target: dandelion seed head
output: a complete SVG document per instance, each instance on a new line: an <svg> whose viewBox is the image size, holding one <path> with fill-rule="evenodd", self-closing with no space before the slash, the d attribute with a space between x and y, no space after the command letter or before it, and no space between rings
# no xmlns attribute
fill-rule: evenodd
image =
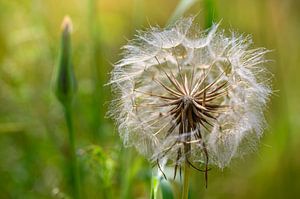
<svg viewBox="0 0 300 199"><path fill-rule="evenodd" d="M133 40L123 47L123 58L115 64L110 82L116 98L112 103L110 114L116 121L120 135L126 146L135 146L138 151L154 162L167 159L167 163L179 168L186 160L192 164L215 165L221 168L226 167L232 159L255 149L255 145L263 133L265 123L263 111L271 93L270 84L270 75L265 66L266 61L264 57L268 50L261 48L252 48L252 38L232 32L228 35L215 24L209 30L202 30L193 23L193 17L178 20L175 24L164 29L153 27L146 31L139 31Z"/></svg>

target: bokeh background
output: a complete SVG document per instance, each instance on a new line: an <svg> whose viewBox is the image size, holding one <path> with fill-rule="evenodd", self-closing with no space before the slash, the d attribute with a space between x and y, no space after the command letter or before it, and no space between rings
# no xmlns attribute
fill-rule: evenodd
<svg viewBox="0 0 300 199"><path fill-rule="evenodd" d="M249 198L298 198L300 194L300 83L300 1L296 0L182 0L50 0L0 0L0 199L30 199L69 198L68 187L65 179L66 173L66 165L67 132L62 108L55 98L51 89L52 74L58 58L62 20L65 15L71 16L74 25L72 37L73 60L78 86L78 90L73 109L77 151L80 169L82 195L84 199L113 198L150 198L151 165L133 149L123 147L112 121L104 117L111 97L109 86L103 86L108 80L112 66L120 57L120 47L133 37L136 29L144 29L150 24L163 26L170 21L171 16L175 17L185 10L185 15L198 14L196 19L203 28L207 27L212 19L216 22L222 20L221 27L252 35L256 46L263 46L274 51L267 56L273 61L268 64L269 70L274 73L273 82L274 93L266 111L266 115L269 125L256 152L232 163L230 167L222 171L216 168L209 172L209 189L205 189L203 173L192 171L191 198L228 198L232 199ZM178 184L169 185L174 194L165 194L165 198L178 198Z"/></svg>

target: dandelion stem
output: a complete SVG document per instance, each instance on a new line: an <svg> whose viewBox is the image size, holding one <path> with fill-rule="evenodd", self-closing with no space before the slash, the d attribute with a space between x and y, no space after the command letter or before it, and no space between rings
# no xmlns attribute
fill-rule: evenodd
<svg viewBox="0 0 300 199"><path fill-rule="evenodd" d="M72 111L70 106L71 105L67 104L64 106L66 125L67 125L69 140L69 147L68 145L69 151L69 172L70 178L69 178L72 191L72 195L74 199L80 199L79 182L76 156L75 143L74 133L73 126Z"/></svg>
<svg viewBox="0 0 300 199"><path fill-rule="evenodd" d="M184 181L182 191L182 199L188 199L189 187L189 180L190 170L190 166L188 162L186 160L184 168Z"/></svg>
<svg viewBox="0 0 300 199"><path fill-rule="evenodd" d="M152 174L151 183L151 192L150 199L157 199L158 192L159 182L160 184L159 180L160 181L157 175L156 174Z"/></svg>

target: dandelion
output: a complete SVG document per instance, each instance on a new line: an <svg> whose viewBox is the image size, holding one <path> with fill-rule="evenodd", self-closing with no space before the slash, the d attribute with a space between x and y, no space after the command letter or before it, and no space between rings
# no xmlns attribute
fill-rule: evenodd
<svg viewBox="0 0 300 199"><path fill-rule="evenodd" d="M264 57L268 50L261 48L251 48L252 42L250 36L245 36L232 32L228 37L223 30L218 30L219 24L215 24L208 30L201 31L193 22L193 17L182 19L165 29L153 27L146 31L140 31L133 40L123 47L124 53L124 58L115 64L110 83L117 97L113 102L110 113L116 120L119 132L126 146L135 146L137 150L160 168L161 162L174 166L174 179L178 169L187 166L205 172L205 177L207 182L207 172L210 165L225 168L233 158L240 156L255 148L255 144L261 136L265 125L263 110L268 100L271 90L269 84L270 74L264 66L266 62Z"/></svg>

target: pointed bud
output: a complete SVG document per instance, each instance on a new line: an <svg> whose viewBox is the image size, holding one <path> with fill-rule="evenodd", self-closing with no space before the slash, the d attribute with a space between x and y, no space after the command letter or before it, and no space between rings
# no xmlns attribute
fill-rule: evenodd
<svg viewBox="0 0 300 199"><path fill-rule="evenodd" d="M76 80L74 74L72 62L71 49L71 41L72 23L70 17L66 16L63 21L62 25L62 29L61 44L58 63L54 75L54 91L56 96L61 103L65 106L71 104L74 95L76 90Z"/></svg>

